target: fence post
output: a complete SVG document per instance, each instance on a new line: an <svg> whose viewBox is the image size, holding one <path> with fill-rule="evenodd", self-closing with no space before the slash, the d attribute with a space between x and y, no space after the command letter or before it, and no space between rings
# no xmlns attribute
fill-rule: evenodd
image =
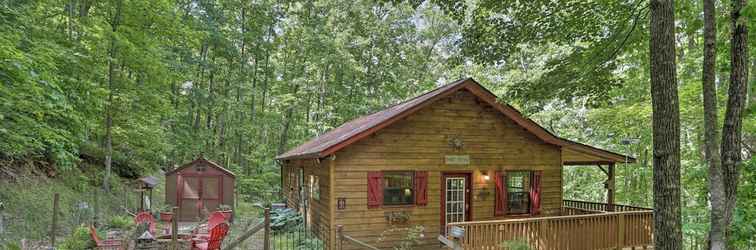
<svg viewBox="0 0 756 250"><path fill-rule="evenodd" d="M54 196L53 203L53 207L52 222L50 234L51 240L51 245L52 249L55 249L56 234L57 228L57 216L59 208L59 193L55 193Z"/></svg>
<svg viewBox="0 0 756 250"><path fill-rule="evenodd" d="M617 216L618 216L617 229L617 245L616 249L621 249L624 247L625 243L625 218L624 213L618 213Z"/></svg>
<svg viewBox="0 0 756 250"><path fill-rule="evenodd" d="M271 230L270 226L271 222L270 213L270 208L265 208L264 213L265 217L264 234L264 250L270 250L270 236Z"/></svg>
<svg viewBox="0 0 756 250"><path fill-rule="evenodd" d="M338 250L344 249L343 248L343 225L337 225L338 246Z"/></svg>
<svg viewBox="0 0 756 250"><path fill-rule="evenodd" d="M171 221L172 225L171 226L171 249L173 250L177 250L178 248L178 244L177 240L178 234L178 218L179 216L178 211L179 207L173 207L172 210L173 216Z"/></svg>

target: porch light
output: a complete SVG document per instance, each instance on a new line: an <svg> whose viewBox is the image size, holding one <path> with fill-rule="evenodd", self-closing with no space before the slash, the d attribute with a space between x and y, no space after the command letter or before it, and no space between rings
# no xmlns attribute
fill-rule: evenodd
<svg viewBox="0 0 756 250"><path fill-rule="evenodd" d="M483 178L485 181L489 181L490 179L490 175L489 177L488 173L483 173Z"/></svg>

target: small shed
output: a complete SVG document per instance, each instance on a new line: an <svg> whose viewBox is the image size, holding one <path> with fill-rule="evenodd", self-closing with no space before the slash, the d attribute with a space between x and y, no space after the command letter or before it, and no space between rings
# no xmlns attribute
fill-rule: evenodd
<svg viewBox="0 0 756 250"><path fill-rule="evenodd" d="M232 207L234 199L235 175L230 171L213 162L201 157L166 173L166 181L165 200L167 205L178 207L178 215L177 217L179 221L199 221L208 216L211 212L220 210L222 205Z"/></svg>

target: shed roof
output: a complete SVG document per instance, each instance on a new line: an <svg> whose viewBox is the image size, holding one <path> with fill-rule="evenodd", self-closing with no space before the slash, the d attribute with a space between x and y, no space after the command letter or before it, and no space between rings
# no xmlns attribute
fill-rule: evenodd
<svg viewBox="0 0 756 250"><path fill-rule="evenodd" d="M226 169L222 167L218 164L212 161L206 159L202 156L199 157L193 161L176 168L165 173L166 176L179 172L184 169L188 167L193 166L199 163L202 163L210 166L217 169L226 174L230 176L235 178L235 174L229 170Z"/></svg>
<svg viewBox="0 0 756 250"><path fill-rule="evenodd" d="M498 102L496 95L471 78L466 78L453 82L401 103L391 106L387 109L357 118L342 125L324 134L314 138L277 157L278 160L284 160L318 158L326 157L359 140L406 117L438 100L446 97L458 91L463 89L468 91L537 137L545 142L562 147L563 151L563 161L565 165L580 165L599 164L619 162L635 162L634 158L559 137L553 134L522 114L510 105Z"/></svg>
<svg viewBox="0 0 756 250"><path fill-rule="evenodd" d="M139 182L140 181L145 185L150 188L152 188L156 186L159 182L159 179L153 176L147 176L139 178Z"/></svg>

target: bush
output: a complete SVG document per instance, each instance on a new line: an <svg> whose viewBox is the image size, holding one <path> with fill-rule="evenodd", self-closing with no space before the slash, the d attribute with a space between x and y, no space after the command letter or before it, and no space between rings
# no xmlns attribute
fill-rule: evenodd
<svg viewBox="0 0 756 250"><path fill-rule="evenodd" d="M300 240L297 244L297 249L300 250L320 250L324 249L324 245L322 241L320 239L316 238L312 238L305 237L305 238Z"/></svg>
<svg viewBox="0 0 756 250"><path fill-rule="evenodd" d="M382 232L378 241L386 241L390 235L401 234L405 236L400 240L394 242L393 250L408 250L412 249L421 243L425 236L424 233L425 229L424 226L417 225L412 227L402 228L393 227Z"/></svg>
<svg viewBox="0 0 756 250"><path fill-rule="evenodd" d="M285 208L281 209L271 209L271 229L278 231L282 231L290 229L302 223L304 218L295 210L290 208Z"/></svg>
<svg viewBox="0 0 756 250"><path fill-rule="evenodd" d="M513 250L531 250L531 248L526 241L520 240L513 240L511 241L506 241L501 244L502 249Z"/></svg>
<svg viewBox="0 0 756 250"><path fill-rule="evenodd" d="M20 246L14 243L7 243L5 244L0 244L0 249L13 250L22 250Z"/></svg>
<svg viewBox="0 0 756 250"><path fill-rule="evenodd" d="M128 230L132 227L134 223L132 219L128 217L122 216L113 216L108 223L109 228L114 229Z"/></svg>
<svg viewBox="0 0 756 250"><path fill-rule="evenodd" d="M95 245L89 233L89 229L83 225L75 229L70 237L67 238L60 244L59 249L64 250L71 250L90 249L94 247Z"/></svg>

